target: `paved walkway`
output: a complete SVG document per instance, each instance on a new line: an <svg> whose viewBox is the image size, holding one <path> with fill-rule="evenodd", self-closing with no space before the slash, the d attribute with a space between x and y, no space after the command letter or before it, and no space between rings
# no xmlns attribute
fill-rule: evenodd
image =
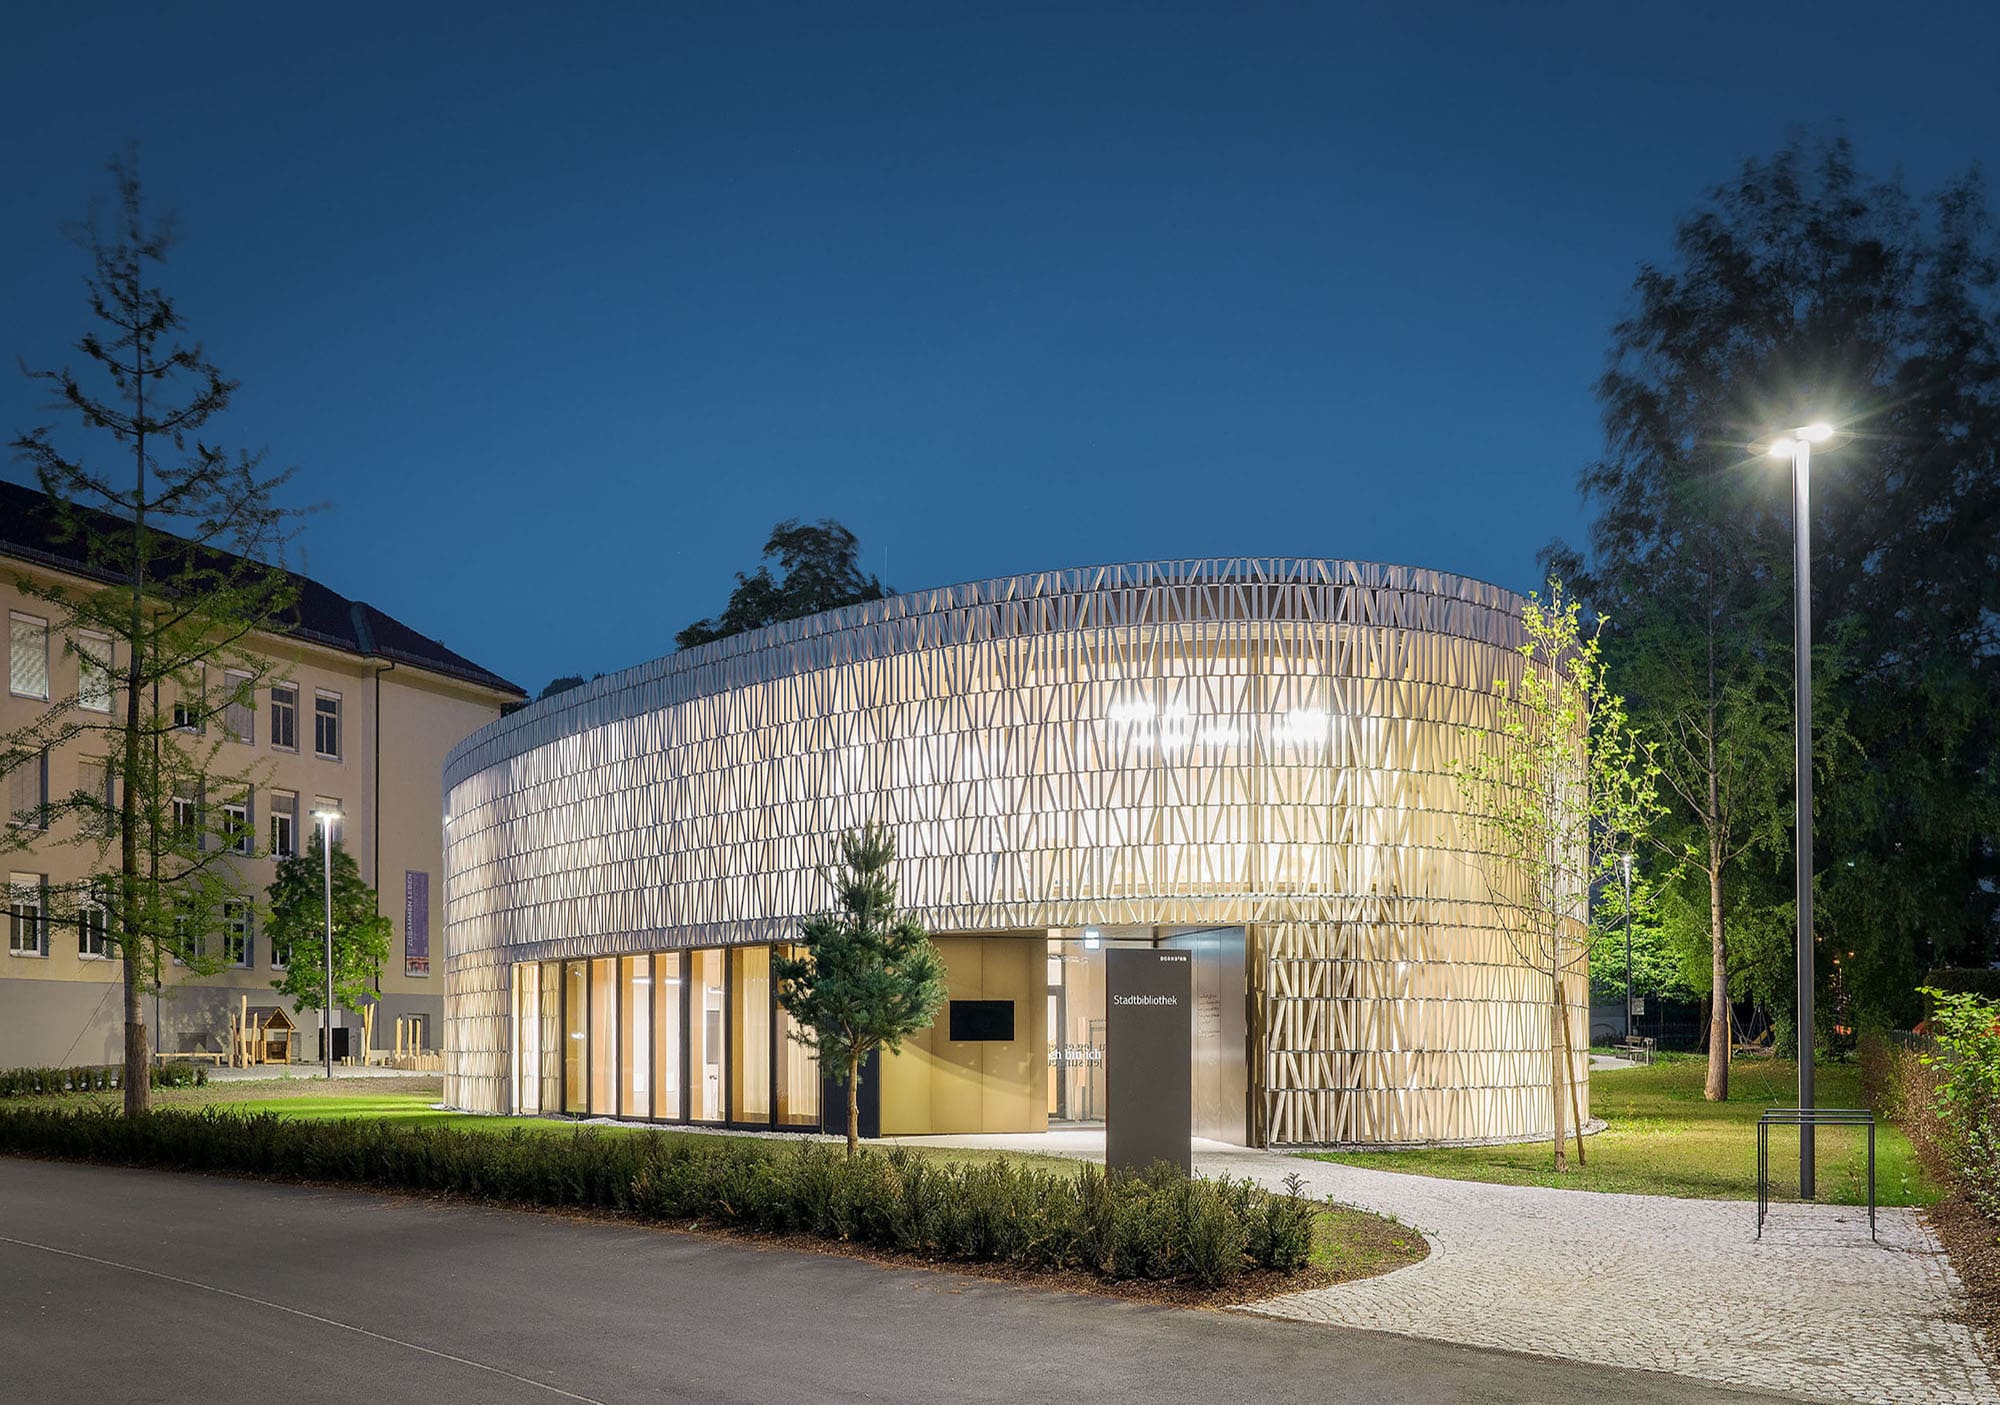
<svg viewBox="0 0 2000 1405"><path fill-rule="evenodd" d="M1245 1309L1265 1315L1643 1369L1832 1401L1912 1405L2000 1405L2000 1385L1984 1363L1973 1330L1953 1317L1960 1287L1934 1237L1911 1209L1879 1210L1879 1244L1869 1242L1865 1208L1780 1206L1757 1241L1752 1204L1493 1185L1416 1176L1197 1142L1196 1169L1279 1185L1289 1173L1305 1179L1307 1193L1396 1217L1423 1230L1433 1249L1426 1261L1380 1278L1281 1297ZM1057 1132L1045 1137L915 1138L1101 1158L1102 1132Z"/></svg>

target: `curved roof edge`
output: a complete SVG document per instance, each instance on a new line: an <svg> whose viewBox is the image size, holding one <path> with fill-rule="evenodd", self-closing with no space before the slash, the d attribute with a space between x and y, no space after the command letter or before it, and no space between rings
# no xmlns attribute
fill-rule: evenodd
<svg viewBox="0 0 2000 1405"><path fill-rule="evenodd" d="M596 710L593 705L638 683L695 670L769 649L975 604L1037 599L1143 585L1246 583L1280 585L1302 581L1397 590L1416 589L1518 614L1527 601L1520 593L1474 577L1422 567L1334 558L1282 556L1188 558L1125 562L1024 573L923 589L846 606L738 634L632 665L546 699L537 700L468 735L448 752L444 766L445 792L465 778L460 766L472 753L490 749L510 734L531 727L541 732L530 745L543 745L617 718L585 715ZM563 711L575 713L570 726L550 727L546 724Z"/></svg>

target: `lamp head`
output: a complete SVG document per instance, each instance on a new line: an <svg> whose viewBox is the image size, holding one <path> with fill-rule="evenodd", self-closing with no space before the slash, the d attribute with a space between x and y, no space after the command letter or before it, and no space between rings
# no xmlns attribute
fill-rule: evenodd
<svg viewBox="0 0 2000 1405"><path fill-rule="evenodd" d="M1780 458L1791 458L1799 447L1799 441L1789 436L1785 436L1773 441L1767 452L1773 457Z"/></svg>
<svg viewBox="0 0 2000 1405"><path fill-rule="evenodd" d="M320 823L329 825L343 818L342 814L339 810L323 809L315 809L312 813L314 819Z"/></svg>

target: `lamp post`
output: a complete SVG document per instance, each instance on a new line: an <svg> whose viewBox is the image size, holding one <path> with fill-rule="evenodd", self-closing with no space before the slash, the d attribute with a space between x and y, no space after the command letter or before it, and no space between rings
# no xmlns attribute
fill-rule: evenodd
<svg viewBox="0 0 2000 1405"><path fill-rule="evenodd" d="M1634 855L1627 853L1619 856L1624 900L1624 920L1626 944L1626 985L1624 1033L1628 1041L1633 1037L1633 989L1632 920L1631 887Z"/></svg>
<svg viewBox="0 0 2000 1405"><path fill-rule="evenodd" d="M333 916L331 884L331 847L333 840L333 826L341 818L340 811L322 809L312 812L321 829L325 905L324 950L325 1000L323 1011L322 1029L325 1075L330 1084L333 1078L333 1046L332 1023L333 1016L332 937Z"/></svg>
<svg viewBox="0 0 2000 1405"><path fill-rule="evenodd" d="M1810 466L1812 445L1829 441L1834 430L1822 422L1795 429L1769 446L1771 456L1789 459L1792 471L1795 549L1795 791L1798 1106L1802 1111L1815 1107L1814 1063L1813 837L1810 563ZM1808 1122L1800 1130L1800 1196L1809 1200L1815 1197L1815 1135Z"/></svg>

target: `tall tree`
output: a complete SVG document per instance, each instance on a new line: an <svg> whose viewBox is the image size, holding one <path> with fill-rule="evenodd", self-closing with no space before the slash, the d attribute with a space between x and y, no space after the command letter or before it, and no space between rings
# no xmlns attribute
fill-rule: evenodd
<svg viewBox="0 0 2000 1405"><path fill-rule="evenodd" d="M885 830L870 825L840 837L841 864L827 876L836 890L836 908L803 923L798 954L778 957L774 965L778 1002L794 1021L793 1038L813 1051L823 1068L845 1068L847 1095L847 1146L851 1157L858 1149L860 1065L878 1048L897 1053L902 1041L930 1026L946 997L942 958L927 932L911 918L898 912L891 869L895 859L894 841Z"/></svg>
<svg viewBox="0 0 2000 1405"><path fill-rule="evenodd" d="M1788 731L1792 515L1785 469L1750 449L1778 432L1823 418L1844 432L1814 463L1812 518L1817 720L1819 941L1837 945L1859 1006L1875 1015L1912 1016L1916 975L1936 959L1985 960L1992 947L2000 823L2000 570L2000 259L1977 180L1957 179L1925 202L1859 173L1848 143L1793 143L1768 161L1752 161L1678 224L1670 264L1641 270L1635 308L1617 327L1600 391L1608 448L1581 483L1594 512L1587 574L1577 553L1558 546L1549 559L1610 615L1635 719L1659 744L1674 814L1663 832L1711 894L1712 984L1711 1093L1730 987L1778 983L1729 948L1730 912L1764 930L1783 889L1769 881L1790 855Z"/></svg>
<svg viewBox="0 0 2000 1405"><path fill-rule="evenodd" d="M890 593L877 577L863 573L858 563L859 541L849 529L828 518L810 524L792 518L776 524L762 551L763 561L753 574L736 573L737 583L721 616L696 621L676 634L677 647L686 649L761 627L868 600L881 599Z"/></svg>
<svg viewBox="0 0 2000 1405"><path fill-rule="evenodd" d="M91 260L87 297L95 323L76 344L86 367L31 372L83 429L105 440L101 463L66 449L49 426L31 428L12 445L50 499L57 538L77 544L99 588L21 580L21 589L48 605L52 634L79 660L80 687L5 740L7 765L28 764L74 742L102 761L104 778L46 803L38 820L46 828L64 819L68 841L96 846L99 871L66 897L103 906L123 963L125 1111L135 1117L149 1108L149 1042L141 994L173 958L199 967L206 933L225 902L249 901L233 859L252 847L252 837L233 828L226 803L250 778L225 770L218 744L232 707L248 703L273 666L247 646L254 634L280 626L296 595L295 579L278 566L291 516L273 497L288 474L266 475L259 455L225 452L202 435L237 390L189 340L174 302L153 280L175 239L172 220L148 218L135 161L130 155L111 164L118 199L107 229L94 218L74 233Z"/></svg>
<svg viewBox="0 0 2000 1405"><path fill-rule="evenodd" d="M1657 811L1656 766L1647 761L1626 720L1623 703L1610 689L1597 631L1581 627L1579 605L1553 580L1547 601L1532 595L1526 606L1519 678L1495 680L1499 701L1495 734L1474 733L1453 770L1473 830L1471 851L1506 938L1524 965L1547 978L1554 1170L1567 1172L1566 1119L1574 1126L1579 1165L1585 1160L1580 1100L1571 1069L1576 1045L1564 987L1586 973L1590 945L1589 894L1615 878L1620 857L1644 839Z"/></svg>
<svg viewBox="0 0 2000 1405"><path fill-rule="evenodd" d="M307 849L280 861L267 891L269 905L266 928L275 955L285 956L284 976L271 983L300 1010L323 1010L326 1003L326 876L323 828L316 826ZM332 851L332 944L333 994L338 1007L357 1011L376 998L374 987L391 950L391 920L380 913L377 892L361 879L355 859L336 839Z"/></svg>

